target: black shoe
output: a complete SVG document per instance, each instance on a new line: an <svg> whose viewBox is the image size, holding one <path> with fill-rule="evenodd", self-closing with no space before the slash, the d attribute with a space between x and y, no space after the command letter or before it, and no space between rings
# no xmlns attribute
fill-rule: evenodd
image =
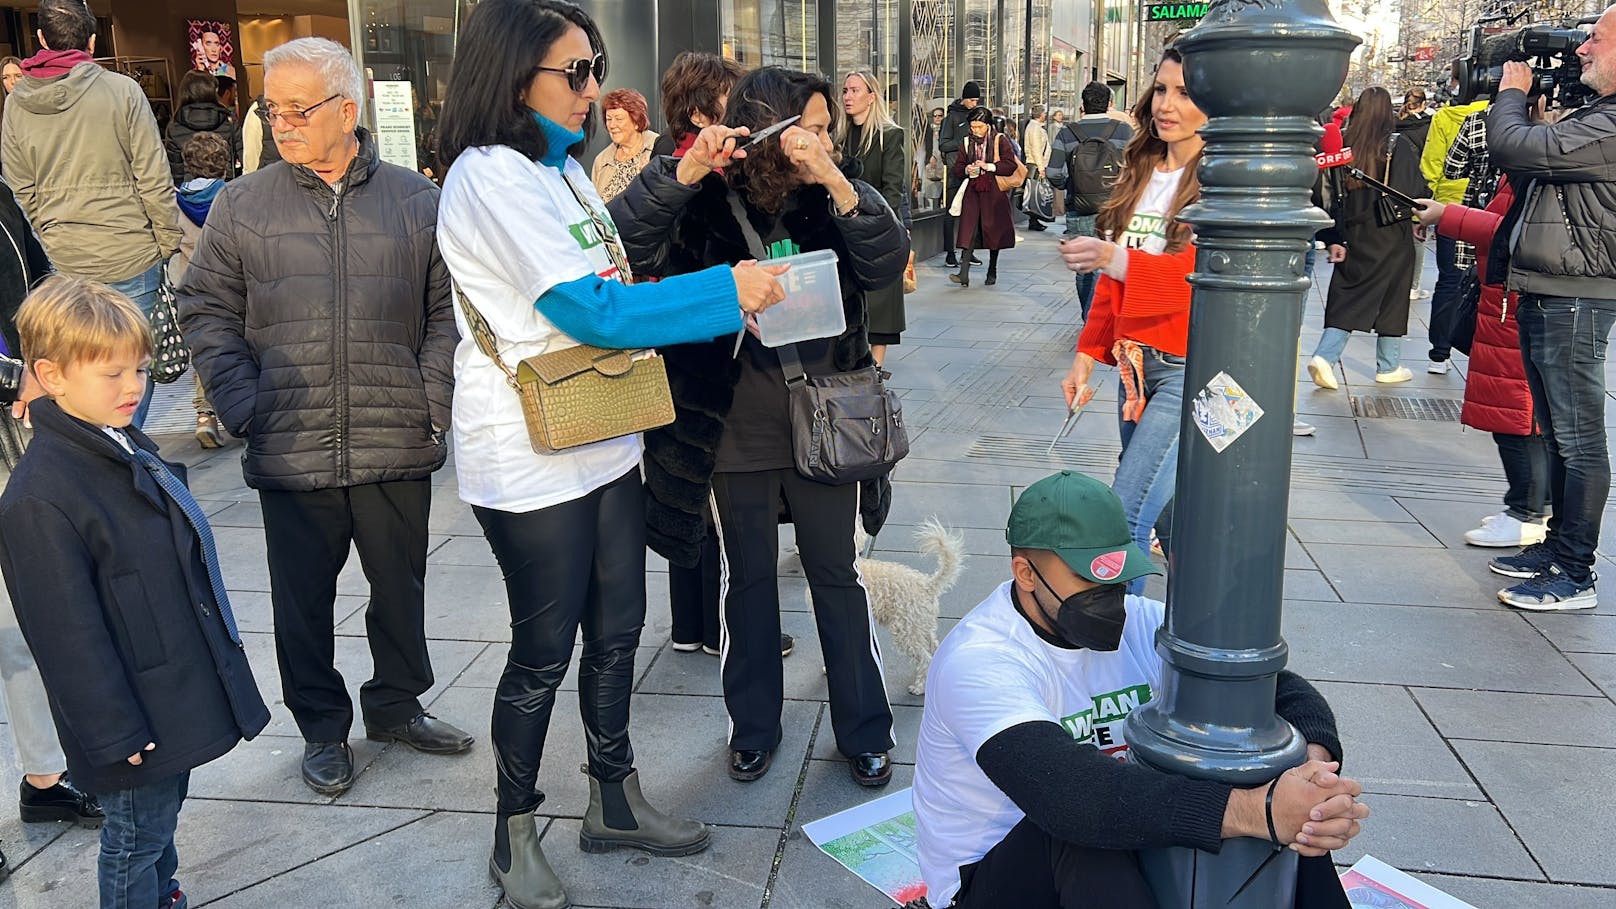
<svg viewBox="0 0 1616 909"><path fill-rule="evenodd" d="M404 725L384 728L366 724L366 737L372 741L389 742L399 742L426 754L454 754L464 752L472 746L474 738L458 728L423 711Z"/></svg>
<svg viewBox="0 0 1616 909"><path fill-rule="evenodd" d="M37 789L24 779L19 786L19 810L22 821L30 823L61 821L71 822L88 829L99 829L104 823L104 814L94 796L76 788L64 773L56 784L46 789Z"/></svg>
<svg viewBox="0 0 1616 909"><path fill-rule="evenodd" d="M996 271L990 268L986 275L984 282L984 286L991 286L996 284Z"/></svg>
<svg viewBox="0 0 1616 909"><path fill-rule="evenodd" d="M849 765L853 779L861 786L870 787L885 787L890 781L893 770L888 752L879 753L863 753L849 759Z"/></svg>
<svg viewBox="0 0 1616 909"><path fill-rule="evenodd" d="M945 267L958 267L959 262L955 253L951 251L947 255L945 259Z"/></svg>
<svg viewBox="0 0 1616 909"><path fill-rule="evenodd" d="M794 651L794 639L791 635L782 633L780 636L781 654L782 658L788 657Z"/></svg>
<svg viewBox="0 0 1616 909"><path fill-rule="evenodd" d="M307 743L301 769L303 780L316 793L326 796L340 795L351 787L354 776L352 751L346 742L330 743Z"/></svg>
<svg viewBox="0 0 1616 909"><path fill-rule="evenodd" d="M731 756L728 771L730 778L744 782L757 780L766 774L770 768L773 754L771 750L733 750Z"/></svg>
<svg viewBox="0 0 1616 909"><path fill-rule="evenodd" d="M1046 230L1046 227L1040 222L1030 222L1027 228L1031 231L1036 231L1040 232Z"/></svg>
<svg viewBox="0 0 1616 909"><path fill-rule="evenodd" d="M969 263L974 266L978 266L983 264L983 261L979 260L974 254L970 256Z"/></svg>

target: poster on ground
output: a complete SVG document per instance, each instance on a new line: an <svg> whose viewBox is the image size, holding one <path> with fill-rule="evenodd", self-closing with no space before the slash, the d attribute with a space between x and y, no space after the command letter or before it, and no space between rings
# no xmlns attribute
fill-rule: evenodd
<svg viewBox="0 0 1616 909"><path fill-rule="evenodd" d="M804 824L803 831L818 848L901 906L927 894L918 863L916 824L910 789L905 789L823 819Z"/></svg>
<svg viewBox="0 0 1616 909"><path fill-rule="evenodd" d="M1340 876L1352 909L1472 909L1476 908L1374 858L1366 855Z"/></svg>

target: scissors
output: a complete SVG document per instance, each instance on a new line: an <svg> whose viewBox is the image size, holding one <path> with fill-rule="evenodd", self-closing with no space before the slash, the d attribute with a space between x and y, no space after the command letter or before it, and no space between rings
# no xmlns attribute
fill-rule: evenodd
<svg viewBox="0 0 1616 909"><path fill-rule="evenodd" d="M1068 436L1074 427L1085 405L1084 394L1088 389L1086 385L1079 388L1073 399L1073 404L1069 407L1068 414L1060 430L1051 442L1047 453L1052 455L1059 442Z"/></svg>
<svg viewBox="0 0 1616 909"><path fill-rule="evenodd" d="M740 150L748 148L784 130L800 119L800 115L793 116L779 121L769 127L738 140L735 150Z"/></svg>

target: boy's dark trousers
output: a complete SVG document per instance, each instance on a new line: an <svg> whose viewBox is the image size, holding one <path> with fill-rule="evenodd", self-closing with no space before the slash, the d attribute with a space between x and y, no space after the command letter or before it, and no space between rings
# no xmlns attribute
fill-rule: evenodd
<svg viewBox="0 0 1616 909"><path fill-rule="evenodd" d="M167 899L180 887L175 879L178 863L174 840L179 812L187 793L190 772L186 771L137 788L97 793L106 817L101 835L98 869L100 900L99 909L155 909L169 905Z"/></svg>

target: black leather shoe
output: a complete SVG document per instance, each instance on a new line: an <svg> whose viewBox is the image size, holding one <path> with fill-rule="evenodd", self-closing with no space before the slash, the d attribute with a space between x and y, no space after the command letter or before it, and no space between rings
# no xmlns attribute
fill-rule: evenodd
<svg viewBox="0 0 1616 909"><path fill-rule="evenodd" d="M996 284L996 272L990 269L987 274L984 281L984 286L991 286Z"/></svg>
<svg viewBox="0 0 1616 909"><path fill-rule="evenodd" d="M354 776L352 751L346 742L330 743L307 743L301 769L303 780L316 793L327 796L340 795L351 787Z"/></svg>
<svg viewBox="0 0 1616 909"><path fill-rule="evenodd" d="M863 753L849 759L849 765L853 779L863 787L884 787L891 781L892 767L888 753Z"/></svg>
<svg viewBox="0 0 1616 909"><path fill-rule="evenodd" d="M19 786L19 809L21 820L30 823L64 821L75 823L84 828L97 829L103 825L104 814L94 796L76 788L64 773L56 784L46 789L37 789L24 779Z"/></svg>
<svg viewBox="0 0 1616 909"><path fill-rule="evenodd" d="M760 778L767 773L772 763L772 750L736 750L731 752L731 758L728 772L730 777L738 781L752 781Z"/></svg>
<svg viewBox="0 0 1616 909"><path fill-rule="evenodd" d="M1033 222L1028 225L1028 230L1033 231L1042 231L1046 230L1045 226L1040 222Z"/></svg>
<svg viewBox="0 0 1616 909"><path fill-rule="evenodd" d="M781 652L782 658L788 657L794 650L794 639L791 635L782 633L780 636Z"/></svg>
<svg viewBox="0 0 1616 909"><path fill-rule="evenodd" d="M472 746L474 738L458 728L427 713L423 712L403 725L383 728L366 724L365 729L367 738L373 741L402 743L424 753L433 754L452 754L464 752Z"/></svg>

